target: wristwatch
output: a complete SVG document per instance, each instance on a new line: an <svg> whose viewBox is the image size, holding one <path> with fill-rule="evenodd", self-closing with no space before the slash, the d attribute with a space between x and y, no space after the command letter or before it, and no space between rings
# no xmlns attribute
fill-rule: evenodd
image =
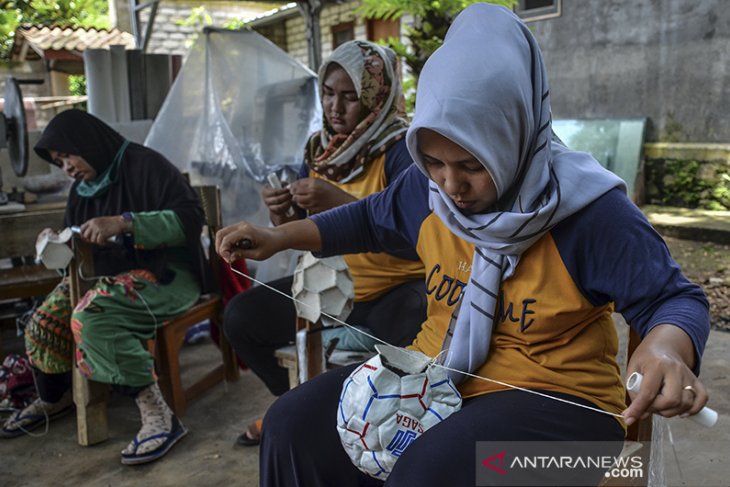
<svg viewBox="0 0 730 487"><path fill-rule="evenodd" d="M125 223L125 227L129 229L129 232L125 231L125 233L131 233L133 226L132 228L132 224L134 217L134 216L132 212L123 212L121 215Z"/></svg>

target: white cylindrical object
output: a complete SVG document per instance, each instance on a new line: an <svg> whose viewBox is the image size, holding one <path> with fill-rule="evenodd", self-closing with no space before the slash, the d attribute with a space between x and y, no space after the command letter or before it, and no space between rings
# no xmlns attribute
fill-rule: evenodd
<svg viewBox="0 0 730 487"><path fill-rule="evenodd" d="M121 45L109 45L111 65L111 72L113 87L113 101L115 109L116 121L125 123L131 121L131 115L128 76L127 59L125 46Z"/></svg>
<svg viewBox="0 0 730 487"><path fill-rule="evenodd" d="M708 407L704 407L696 414L688 417L688 418L701 425L709 428L715 425L719 416L716 411ZM633 372L627 380L626 387L628 391L638 393L643 379L643 375L637 372Z"/></svg>
<svg viewBox="0 0 730 487"><path fill-rule="evenodd" d="M87 102L88 112L96 116L107 123L113 123L117 121L114 99L111 53L108 49L87 49L83 52L85 76L86 76L88 101Z"/></svg>
<svg viewBox="0 0 730 487"><path fill-rule="evenodd" d="M269 173L267 176L267 180L270 186L274 189L282 189L282 185L276 173ZM296 214L294 209L291 205L287 210L285 214L288 217L292 217Z"/></svg>

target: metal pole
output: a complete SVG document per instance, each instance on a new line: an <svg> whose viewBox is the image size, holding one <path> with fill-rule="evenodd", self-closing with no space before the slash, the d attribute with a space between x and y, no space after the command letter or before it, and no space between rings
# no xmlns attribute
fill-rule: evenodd
<svg viewBox="0 0 730 487"><path fill-rule="evenodd" d="M304 18L305 22L308 45L308 56L310 68L315 72L317 72L322 60L320 15L323 5L320 0L297 1L297 5Z"/></svg>

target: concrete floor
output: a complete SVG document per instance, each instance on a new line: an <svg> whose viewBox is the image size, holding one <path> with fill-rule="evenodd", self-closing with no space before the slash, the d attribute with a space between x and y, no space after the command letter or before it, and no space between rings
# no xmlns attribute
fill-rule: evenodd
<svg viewBox="0 0 730 487"><path fill-rule="evenodd" d="M201 398L191 403L183 421L190 432L168 454L162 461L134 467L125 466L120 463L120 453L136 433L140 426L138 409L131 399L116 395L111 397L108 411L110 439L92 447L80 447L76 442L75 414L51 422L48 433L40 437L22 437L9 440L0 440L0 456L3 466L0 472L0 487L33 486L53 487L58 486L108 486L121 487L198 485L215 486L234 485L244 487L258 486L258 447L245 448L234 446L235 440L245 425L262 415L275 398L251 372L246 371L236 383L218 385ZM181 361L185 366L183 377L193 377L206 362L212 364L218 352L212 342L207 344L184 347ZM34 435L43 434L43 430L35 430Z"/></svg>
<svg viewBox="0 0 730 487"><path fill-rule="evenodd" d="M109 412L110 440L89 448L78 446L75 440L75 420L73 415L53 422L47 434L41 437L26 437L0 441L0 457L3 466L0 472L0 486L111 486L118 487L198 485L216 486L233 485L246 487L258 485L258 448L243 448L234 446L235 439L245 424L261 416L273 399L258 379L249 372L244 372L237 383L216 386L204 397L192 403L183 421L191 432L163 460L145 466L129 467L120 464L119 454L139 428L138 411L131 400L116 396L111 399ZM727 462L730 443L730 333L713 331L708 344L701 375L711 394L710 405L722 415L714 429L703 429L686 420L669 420L675 444L677 461L667 438L663 440L665 484L672 486L730 486L730 466ZM185 376L191 376L217 352L212 343L184 348Z"/></svg>

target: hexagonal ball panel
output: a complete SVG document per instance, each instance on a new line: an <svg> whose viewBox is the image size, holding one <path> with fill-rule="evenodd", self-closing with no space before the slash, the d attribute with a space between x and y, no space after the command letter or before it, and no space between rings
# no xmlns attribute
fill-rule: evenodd
<svg viewBox="0 0 730 487"><path fill-rule="evenodd" d="M298 316L313 322L317 321L323 312L342 320L346 319L352 309L354 298L354 286L346 264L343 258L339 256L318 259L308 252L301 255L293 276L292 295L299 303L295 302Z"/></svg>

